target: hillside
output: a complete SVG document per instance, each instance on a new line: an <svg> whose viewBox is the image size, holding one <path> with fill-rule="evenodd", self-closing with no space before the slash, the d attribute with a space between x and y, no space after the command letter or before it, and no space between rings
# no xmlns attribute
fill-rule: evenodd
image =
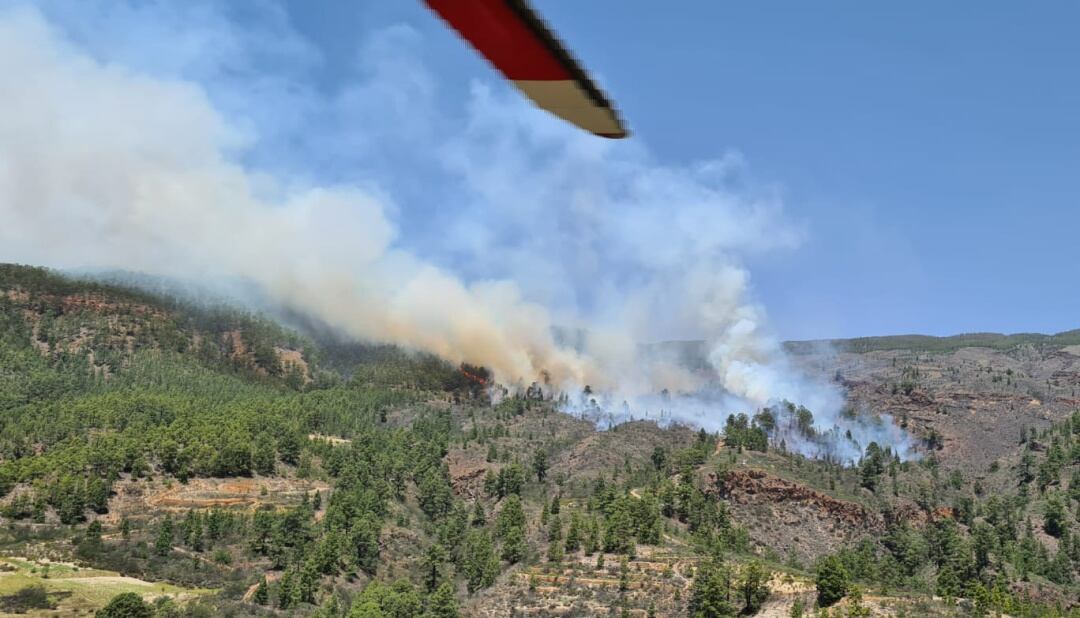
<svg viewBox="0 0 1080 618"><path fill-rule="evenodd" d="M1080 406L1080 345L1076 345L1077 331L1053 336L987 336L934 339L929 346L909 337L882 338L867 351L851 351L864 348L862 340L833 347L802 346L796 357L808 370L826 379L833 379L843 386L854 406L892 415L916 434L935 444L942 465L974 473L1014 454L1022 434L1032 430L1043 430L1065 419Z"/></svg>
<svg viewBox="0 0 1080 618"><path fill-rule="evenodd" d="M886 445L871 444L856 467L805 459L768 440L766 415L735 419L719 434L637 420L600 432L590 422L559 412L554 400L531 391L492 399L482 367L452 367L436 358L293 331L263 316L14 265L0 267L0 612L86 616L126 592L119 602L148 603L159 616L622 616L975 615L996 611L1015 616L1078 615L1080 472L1080 358L1068 333L1047 338L967 336L948 345L908 338L791 346L800 365L844 386L858 414L891 413L922 441L921 460L900 462Z"/></svg>

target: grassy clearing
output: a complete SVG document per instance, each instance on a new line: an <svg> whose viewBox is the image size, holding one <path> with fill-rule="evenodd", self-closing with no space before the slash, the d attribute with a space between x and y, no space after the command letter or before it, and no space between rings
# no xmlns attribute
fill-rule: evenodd
<svg viewBox="0 0 1080 618"><path fill-rule="evenodd" d="M134 592L149 601L163 595L179 599L187 599L213 592L205 589L188 589L161 582L150 582L123 576L116 572L82 568L67 563L39 562L17 557L0 557L0 596L9 596L26 587L39 584L44 586L56 608L52 610L32 610L28 615L86 615L103 606L115 595L126 592Z"/></svg>

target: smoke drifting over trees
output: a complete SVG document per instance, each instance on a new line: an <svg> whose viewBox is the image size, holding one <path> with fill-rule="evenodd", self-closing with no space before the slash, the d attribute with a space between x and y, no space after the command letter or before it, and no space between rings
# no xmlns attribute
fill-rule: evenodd
<svg viewBox="0 0 1080 618"><path fill-rule="evenodd" d="M674 397L665 407L672 416L718 430L730 414L786 399L813 409L821 433L837 427L896 446L891 424L868 424L841 416L842 396L832 387L808 381L790 367L752 294L740 256L797 246L801 233L783 217L775 192L754 186L737 155L681 167L662 165L638 144L611 145L571 131L530 109L515 97L475 84L462 121L451 126L434 111L435 81L416 58L416 34L402 27L375 34L362 52L358 80L329 95L318 94L291 75L281 77L302 94L281 100L282 114L327 115L346 133L329 138L314 131L309 142L326 157L351 149L364 154L350 183L320 179L317 168L297 170L286 153L271 165L265 152L279 147L285 121L266 112L277 104L257 88L244 95L220 90L215 79L129 63L123 53L94 43L76 43L37 9L0 7L0 197L2 259L62 267L133 270L182 278L250 280L275 302L323 321L350 337L431 352L453 362L486 366L503 383L526 385L547 375L554 389L578 393L586 383L609 400L643 408L665 388ZM641 355L638 343L666 339L704 339L710 371L694 371L662 354ZM216 38L232 43L198 53L243 53L259 37L217 25ZM584 333L571 345L555 335L557 326ZM410 206L419 186L425 188L426 210ZM183 16L169 15L183 33ZM305 54L303 44L281 46ZM161 14L124 19L166 19Z"/></svg>

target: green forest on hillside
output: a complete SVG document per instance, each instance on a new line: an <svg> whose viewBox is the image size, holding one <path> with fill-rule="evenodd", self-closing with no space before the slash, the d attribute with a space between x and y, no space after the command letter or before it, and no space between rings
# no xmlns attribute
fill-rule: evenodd
<svg viewBox="0 0 1080 618"><path fill-rule="evenodd" d="M807 460L768 442L768 414L732 417L723 433L654 428L657 442L642 456L627 451L608 467L552 472L556 459L576 448L582 430L558 412L554 401L530 390L493 403L471 374L432 357L389 348L324 341L286 329L268 318L225 307L201 307L118 286L71 279L42 269L0 264L0 513L7 525L0 534L0 550L13 557L42 543L84 566L213 592L155 602L130 592L118 595L98 615L302 615L405 618L462 616L470 603L528 571L532 595L537 576L590 557L607 558L620 584L605 601L615 615L752 615L770 598L770 572L813 580L817 588L803 615L820 615L842 598L835 615L861 615L863 593L946 599L933 612L979 615L1073 616L1080 554L1080 414L1050 430L1018 435L1019 465L986 472L1015 489L996 494L940 468L931 449L920 462L901 462L888 449L872 443L856 467ZM885 514L899 499L914 501L925 513L950 512L919 527L890 518L886 534L838 548L810 564L757 547L709 483L747 462ZM264 488L256 508L177 507L113 517L118 502L216 479L248 479ZM690 589L667 600L677 614L637 601L630 565L646 548L689 562ZM453 453L482 452L486 470L474 495L455 485L448 457ZM3 603L42 608L58 600L31 587L1 594ZM286 481L304 489L270 496L272 480ZM1031 583L1045 584L1055 594L1029 595Z"/></svg>

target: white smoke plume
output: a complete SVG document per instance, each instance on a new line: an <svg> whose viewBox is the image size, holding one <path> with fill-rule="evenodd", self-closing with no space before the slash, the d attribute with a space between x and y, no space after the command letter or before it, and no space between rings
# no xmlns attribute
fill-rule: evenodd
<svg viewBox="0 0 1080 618"><path fill-rule="evenodd" d="M614 145L577 134L508 95L474 84L462 123L446 123L435 111L436 81L415 58L416 33L397 27L374 37L364 49L360 79L331 96L296 95L281 102L287 113L330 116L343 127L341 134L312 134L300 153L360 151L356 174L337 183L321 181L310 170L287 172L288 165L260 165L262 151L283 141L281 122L268 126L264 95L292 90L271 85L247 97L186 75L183 69L146 68L72 40L35 9L15 5L0 12L0 260L85 269L125 269L184 278L232 277L254 281L277 303L314 316L354 338L431 352L449 360L486 366L505 384L525 384L549 375L553 388L578 393L586 384L612 401L629 401L625 415L650 408L650 398L666 389L683 403L668 406L667 415L717 430L729 415L785 399L811 407L821 428L869 425L841 417L842 395L832 387L810 381L792 369L765 325L764 311L750 300L750 282L739 256L797 246L801 233L784 218L776 192L757 187L736 155L684 167L658 164L639 144ZM696 370L661 353L641 354L639 343L673 338L706 340L709 371ZM418 211L392 199L422 192L429 178L428 210ZM886 440L898 440L887 423L879 433ZM694 395L718 387L721 399ZM572 343L556 333L581 332ZM403 180L402 162L417 175ZM237 117L245 104L259 111Z"/></svg>

